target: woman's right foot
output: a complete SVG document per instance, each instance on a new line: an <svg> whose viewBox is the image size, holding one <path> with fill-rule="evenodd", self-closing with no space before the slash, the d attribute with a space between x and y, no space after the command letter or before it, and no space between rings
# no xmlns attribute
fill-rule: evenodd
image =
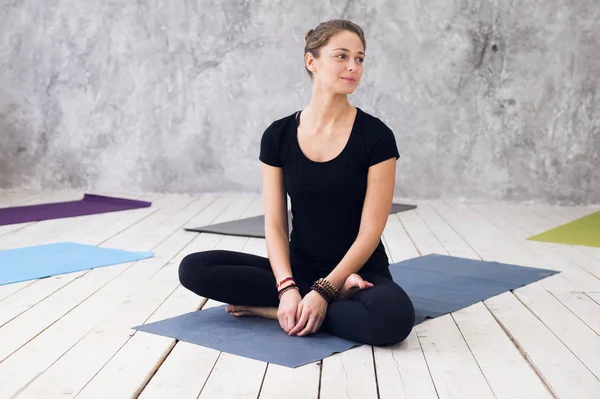
<svg viewBox="0 0 600 399"><path fill-rule="evenodd" d="M277 308L273 307L256 307L252 306L232 305L226 305L226 311L230 314L237 317L258 317L277 320Z"/></svg>

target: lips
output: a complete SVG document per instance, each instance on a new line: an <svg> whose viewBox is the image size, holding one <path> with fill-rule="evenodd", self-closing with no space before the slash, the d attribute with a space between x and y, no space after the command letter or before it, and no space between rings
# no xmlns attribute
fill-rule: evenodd
<svg viewBox="0 0 600 399"><path fill-rule="evenodd" d="M341 79L351 83L356 81L356 79L354 78L346 77L342 77Z"/></svg>

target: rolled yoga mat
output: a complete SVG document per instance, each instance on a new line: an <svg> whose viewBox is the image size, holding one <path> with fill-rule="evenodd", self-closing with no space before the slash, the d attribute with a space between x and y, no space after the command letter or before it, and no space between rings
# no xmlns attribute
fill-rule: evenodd
<svg viewBox="0 0 600 399"><path fill-rule="evenodd" d="M544 242L557 243L595 247L600 247L600 211L583 217L540 234L528 238L528 240Z"/></svg>
<svg viewBox="0 0 600 399"><path fill-rule="evenodd" d="M288 367L297 367L323 359L335 353L342 352L360 344L324 333L304 337L290 336L282 330L277 321L251 317L234 317L225 312L224 305L213 308L193 312L156 322L134 327L137 330L168 337L233 354ZM415 306L416 316L415 324L419 324L427 318L434 318L466 307L507 291L526 285L557 273L556 271L460 258L441 255L429 255L389 265L393 278L407 293Z"/></svg>
<svg viewBox="0 0 600 399"><path fill-rule="evenodd" d="M0 209L0 225L5 225L30 222L87 215L127 210L142 208L151 206L151 202L142 201L111 197L89 194L85 194L81 200L75 201L43 204L24 206L5 208Z"/></svg>
<svg viewBox="0 0 600 399"><path fill-rule="evenodd" d="M5 250L0 251L0 285L47 277L94 268L135 261L152 257L153 252L133 252L116 249L104 248L68 242L64 242Z"/></svg>
<svg viewBox="0 0 600 399"><path fill-rule="evenodd" d="M211 233L225 235L261 238L265 238L264 225L264 215L253 217L212 225L195 228L185 228L186 231ZM414 209L417 207L415 205L399 204L392 204L390 214L392 214ZM290 211L288 211L288 218L289 230L291 233L291 225L292 215Z"/></svg>

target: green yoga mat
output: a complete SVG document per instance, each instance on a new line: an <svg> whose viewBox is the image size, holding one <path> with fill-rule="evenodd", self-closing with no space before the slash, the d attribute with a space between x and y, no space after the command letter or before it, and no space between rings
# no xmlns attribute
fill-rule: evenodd
<svg viewBox="0 0 600 399"><path fill-rule="evenodd" d="M600 247L600 211L599 211L555 228L540 234L528 238L528 240L557 243L576 245L595 247Z"/></svg>

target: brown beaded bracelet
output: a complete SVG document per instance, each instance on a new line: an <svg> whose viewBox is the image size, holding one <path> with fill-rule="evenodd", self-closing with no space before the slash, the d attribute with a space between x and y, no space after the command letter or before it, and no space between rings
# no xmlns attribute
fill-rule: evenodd
<svg viewBox="0 0 600 399"><path fill-rule="evenodd" d="M320 294L330 305L337 297L337 293L319 279L312 285L311 290L313 290Z"/></svg>
<svg viewBox="0 0 600 399"><path fill-rule="evenodd" d="M329 290L332 294L336 299L339 294L339 290L332 284L327 280L325 278L321 278L317 280L317 283L323 286Z"/></svg>
<svg viewBox="0 0 600 399"><path fill-rule="evenodd" d="M312 285L311 290L312 290L318 293L325 299L328 304L332 303L332 298L330 294L322 287L316 283Z"/></svg>
<svg viewBox="0 0 600 399"><path fill-rule="evenodd" d="M295 289L299 291L299 288L294 284L292 284L280 290L279 289L278 295L278 299L280 300L283 294L288 291L292 289Z"/></svg>

